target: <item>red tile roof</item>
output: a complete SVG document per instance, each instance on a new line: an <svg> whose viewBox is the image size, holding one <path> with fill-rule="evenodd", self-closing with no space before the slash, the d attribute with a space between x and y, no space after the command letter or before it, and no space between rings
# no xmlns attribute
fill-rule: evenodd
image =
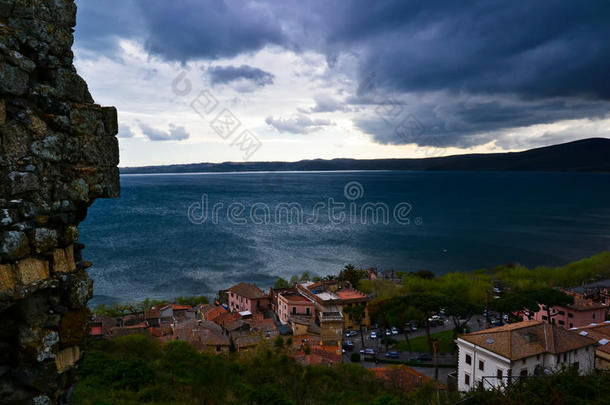
<svg viewBox="0 0 610 405"><path fill-rule="evenodd" d="M597 341L599 346L595 349L610 354L610 322L607 321L599 324L576 328L571 329L570 332L573 332L579 334L582 332L587 332L586 337L591 338Z"/></svg>
<svg viewBox="0 0 610 405"><path fill-rule="evenodd" d="M187 310L193 308L189 305L183 305L173 304L172 306L173 310Z"/></svg>
<svg viewBox="0 0 610 405"><path fill-rule="evenodd" d="M587 337L576 334L550 324L532 320L474 332L460 336L461 339L477 345L511 360L516 360L544 353L563 353L595 344L595 341Z"/></svg>
<svg viewBox="0 0 610 405"><path fill-rule="evenodd" d="M259 288L253 284L244 283L240 283L228 289L239 296L244 297L250 299L256 299L269 297Z"/></svg>
<svg viewBox="0 0 610 405"><path fill-rule="evenodd" d="M343 289L335 291L335 294L341 298L346 300L351 299L366 298L367 296L359 291L351 289Z"/></svg>
<svg viewBox="0 0 610 405"><path fill-rule="evenodd" d="M209 321L215 321L216 319L222 315L227 313L227 311L224 307L220 306L217 307L209 311L205 314L205 319Z"/></svg>
<svg viewBox="0 0 610 405"><path fill-rule="evenodd" d="M404 365L393 365L381 367L373 368L370 369L375 375L379 379L383 381L385 385L391 388L398 388L404 391L410 391L416 389L430 380L427 376L411 368Z"/></svg>

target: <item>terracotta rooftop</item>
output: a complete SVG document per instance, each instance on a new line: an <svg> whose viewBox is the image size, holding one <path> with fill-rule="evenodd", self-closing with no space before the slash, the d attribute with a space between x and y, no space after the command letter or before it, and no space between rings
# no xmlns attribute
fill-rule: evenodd
<svg viewBox="0 0 610 405"><path fill-rule="evenodd" d="M173 310L186 310L191 309L193 308L189 305L183 305L173 304L172 306Z"/></svg>
<svg viewBox="0 0 610 405"><path fill-rule="evenodd" d="M229 313L225 312L219 316L214 319L213 322L221 326L229 325L231 323L236 320L240 318L240 317L239 313L233 312Z"/></svg>
<svg viewBox="0 0 610 405"><path fill-rule="evenodd" d="M259 288L253 284L244 283L240 283L228 289L228 290L240 296L250 299L264 298L268 296Z"/></svg>
<svg viewBox="0 0 610 405"><path fill-rule="evenodd" d="M287 301L292 302L298 302L311 303L311 301L297 292L283 292L279 294Z"/></svg>
<svg viewBox="0 0 610 405"><path fill-rule="evenodd" d="M594 340L549 324L536 321L526 321L470 333L460 336L461 339L493 352L511 360L516 360L544 353L563 353L595 344Z"/></svg>
<svg viewBox="0 0 610 405"><path fill-rule="evenodd" d="M227 313L227 310L221 306L219 306L212 309L210 310L206 313L204 313L206 320L210 321L214 321L219 317L222 315Z"/></svg>
<svg viewBox="0 0 610 405"><path fill-rule="evenodd" d="M386 386L398 388L404 391L410 391L416 389L430 380L427 376L411 368L404 365L389 365L391 366L378 367L370 369L378 379L382 380Z"/></svg>
<svg viewBox="0 0 610 405"><path fill-rule="evenodd" d="M599 343L597 349L610 354L610 321L605 321L605 322L598 324L591 325L583 327L575 328L570 329L570 331L580 335L586 333L586 337L593 339Z"/></svg>
<svg viewBox="0 0 610 405"><path fill-rule="evenodd" d="M144 316L147 320L148 319L160 318L160 312L158 308L157 307L153 307L150 309L145 311Z"/></svg>
<svg viewBox="0 0 610 405"><path fill-rule="evenodd" d="M609 307L599 302L596 302L590 299L585 298L581 296L576 295L574 298L574 304L567 305L568 308L579 311L593 310L605 308Z"/></svg>
<svg viewBox="0 0 610 405"><path fill-rule="evenodd" d="M353 299L366 298L367 296L359 291L351 289L341 289L341 290L334 291L336 295L345 300Z"/></svg>

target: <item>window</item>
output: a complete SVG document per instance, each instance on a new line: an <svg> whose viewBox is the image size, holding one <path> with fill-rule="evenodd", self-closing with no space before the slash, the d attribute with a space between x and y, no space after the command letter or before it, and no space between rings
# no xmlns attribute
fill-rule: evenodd
<svg viewBox="0 0 610 405"><path fill-rule="evenodd" d="M294 316L297 312L296 307L292 307L292 313Z"/></svg>
<svg viewBox="0 0 610 405"><path fill-rule="evenodd" d="M470 384L470 376L469 374L465 374L464 383L469 386Z"/></svg>
<svg viewBox="0 0 610 405"><path fill-rule="evenodd" d="M525 366L526 362L526 358L525 357L522 361L522 362Z"/></svg>
<svg viewBox="0 0 610 405"><path fill-rule="evenodd" d="M497 378L501 380L503 377L503 370L501 369L497 369Z"/></svg>
<svg viewBox="0 0 610 405"><path fill-rule="evenodd" d="M540 354L537 354L536 359L537 360L541 359L540 358Z"/></svg>
<svg viewBox="0 0 610 405"><path fill-rule="evenodd" d="M558 324L561 325L565 325L565 322L562 320L558 320Z"/></svg>
<svg viewBox="0 0 610 405"><path fill-rule="evenodd" d="M569 323L569 327L572 328L573 328L573 323Z"/></svg>
<svg viewBox="0 0 610 405"><path fill-rule="evenodd" d="M468 354L466 354L465 359L466 364L470 365L472 363L472 359L470 355Z"/></svg>
<svg viewBox="0 0 610 405"><path fill-rule="evenodd" d="M592 315L593 320L594 319L596 318L596 314L594 312Z"/></svg>
<svg viewBox="0 0 610 405"><path fill-rule="evenodd" d="M565 311L561 310L557 312L559 313L558 314L563 316L564 314L565 316Z"/></svg>
<svg viewBox="0 0 610 405"><path fill-rule="evenodd" d="M568 317L571 318L573 318L573 313L568 313Z"/></svg>
<svg viewBox="0 0 610 405"><path fill-rule="evenodd" d="M544 316L543 314L542 319L546 321L547 319L548 321L548 318L545 314Z"/></svg>
<svg viewBox="0 0 610 405"><path fill-rule="evenodd" d="M479 370L484 371L484 361L480 360L479 361Z"/></svg>
<svg viewBox="0 0 610 405"><path fill-rule="evenodd" d="M527 377L528 375L528 370L525 368L520 371L520 377Z"/></svg>
<svg viewBox="0 0 610 405"><path fill-rule="evenodd" d="M309 315L310 315L310 308L306 308L306 314Z"/></svg>
<svg viewBox="0 0 610 405"><path fill-rule="evenodd" d="M567 353L564 353L563 356L563 362L566 362L567 360Z"/></svg>

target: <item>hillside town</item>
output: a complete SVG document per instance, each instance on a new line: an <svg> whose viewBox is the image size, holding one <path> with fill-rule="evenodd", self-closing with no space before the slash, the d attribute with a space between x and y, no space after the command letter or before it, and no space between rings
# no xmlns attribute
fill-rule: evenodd
<svg viewBox="0 0 610 405"><path fill-rule="evenodd" d="M567 368L575 368L582 376L597 370L610 370L610 325L608 307L610 296L610 279L561 290L562 294L571 297L569 303L503 314L488 308L481 313L460 319L462 330L450 343L452 349L447 353L439 351L435 336L450 333L454 326L443 308L422 323L414 321L395 325L381 325L373 322L370 312L375 301L375 293L368 294L355 288L348 280L330 277L316 281L298 280L265 291L253 284L239 283L219 292L213 302L194 306L172 303L152 306L142 312L113 317L96 314L91 320L90 338L109 338L142 333L164 342L179 340L188 342L198 350L217 354L246 353L262 345L285 347L290 355L303 365L324 365L329 367L345 362L357 362L370 369L379 380L409 392L426 383L435 383L438 389L468 391L476 387L494 389L512 384L524 378L542 377ZM399 284L402 280L393 272L380 272L371 269L361 272L362 278ZM426 338L428 331L433 342L432 350L399 350ZM497 299L502 293L499 288L493 288Z"/></svg>

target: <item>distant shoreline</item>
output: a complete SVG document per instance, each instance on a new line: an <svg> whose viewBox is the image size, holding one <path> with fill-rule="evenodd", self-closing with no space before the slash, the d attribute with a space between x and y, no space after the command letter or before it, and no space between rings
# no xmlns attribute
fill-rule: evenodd
<svg viewBox="0 0 610 405"><path fill-rule="evenodd" d="M178 164L153 166L125 167L119 169L122 175L135 174L189 174L212 173L292 173L386 171L488 171L575 172L610 172L610 138L591 138L577 141L518 152L455 155L441 157L394 159L337 159L327 160L319 159L290 162L270 161L264 162L234 162Z"/></svg>

